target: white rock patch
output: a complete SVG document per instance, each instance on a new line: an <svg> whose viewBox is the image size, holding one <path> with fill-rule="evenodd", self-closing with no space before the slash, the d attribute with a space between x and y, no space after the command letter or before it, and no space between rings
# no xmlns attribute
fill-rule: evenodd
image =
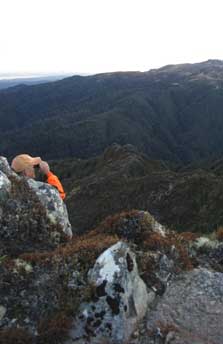
<svg viewBox="0 0 223 344"><path fill-rule="evenodd" d="M101 267L99 273L100 277L97 281L97 285L102 283L103 280L107 280L107 281L112 283L114 274L120 272L120 268L119 267L116 263L114 259L114 255L116 251L120 248L121 243L119 241L118 243L114 245L101 254L97 260L96 261L96 266L97 264Z"/></svg>
<svg viewBox="0 0 223 344"><path fill-rule="evenodd" d="M160 234L160 235L165 236L165 227L163 226L159 223L155 221L154 226L154 230Z"/></svg>
<svg viewBox="0 0 223 344"><path fill-rule="evenodd" d="M19 273L19 271L21 268L25 270L27 273L31 273L33 270L32 266L30 265L32 264L30 264L25 261L21 259L16 259L14 260L15 264L15 268L13 270L14 273Z"/></svg>

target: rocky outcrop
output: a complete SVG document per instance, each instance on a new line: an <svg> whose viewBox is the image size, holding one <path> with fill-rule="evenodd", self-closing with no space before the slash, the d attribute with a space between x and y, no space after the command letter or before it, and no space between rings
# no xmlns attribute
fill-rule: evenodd
<svg viewBox="0 0 223 344"><path fill-rule="evenodd" d="M221 344L223 333L220 325L223 312L222 268L223 254L223 245L219 242L220 236L213 239L199 238L193 233L180 234L167 229L154 219L149 212L135 210L124 212L108 217L94 229L83 235L77 236L66 242L65 230L68 219L57 197L57 192L46 184L20 177L3 168L0 174L0 297L0 344L14 344L18 342L24 344L105 344L187 344L192 343L207 344L207 340L215 344ZM205 331L201 332L205 324Z"/></svg>
<svg viewBox="0 0 223 344"><path fill-rule="evenodd" d="M146 313L148 305L152 303L158 293L157 281L154 277L147 286L141 277L144 259L148 263L141 250L142 257L136 263L137 256L134 252L140 241L147 236L156 235L160 238L166 238L165 228L158 224L149 213L134 211L133 212L120 214L113 218L108 218L96 229L81 237L77 237L65 245L59 245L55 250L47 243L45 251L38 249L33 238L29 237L30 247L25 246L23 242L18 242L17 251L11 245L9 240L5 242L5 246L12 256L2 254L0 262L0 274L1 278L0 289L1 300L0 339L4 342L3 338L14 338L18 336L29 339L29 343L48 344L53 344L59 341L71 343L73 340L80 343L101 343L103 339L109 343L125 343ZM21 218L26 218L25 207L21 213ZM33 221L35 220L34 214L30 213ZM29 222L31 230L34 222ZM10 224L6 221L8 230ZM24 332L18 334L18 329ZM48 228L44 224L46 232Z"/></svg>
<svg viewBox="0 0 223 344"><path fill-rule="evenodd" d="M56 224L60 225L62 229L66 236L70 238L72 237L72 231L68 216L67 209L63 201L59 195L56 189L50 185L45 183L36 181L32 179L28 179L27 181L30 187L34 191L38 198L40 202L46 209L47 216L52 224Z"/></svg>
<svg viewBox="0 0 223 344"><path fill-rule="evenodd" d="M59 243L64 241L72 236L71 226L68 217L66 207L60 197L58 192L51 186L45 183L37 182L34 180L19 176L11 170L5 158L1 156L0 161L0 185L0 255L16 255L23 252L33 251L35 249L41 250L54 248Z"/></svg>

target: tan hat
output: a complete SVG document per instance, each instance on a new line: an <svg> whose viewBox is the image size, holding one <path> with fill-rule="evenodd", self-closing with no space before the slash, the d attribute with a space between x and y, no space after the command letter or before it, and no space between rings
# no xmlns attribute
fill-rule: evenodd
<svg viewBox="0 0 223 344"><path fill-rule="evenodd" d="M27 167L34 166L40 164L41 160L41 158L39 157L31 157L30 155L26 154L20 154L22 155L17 155L12 161L11 166L15 172L20 172L24 171Z"/></svg>

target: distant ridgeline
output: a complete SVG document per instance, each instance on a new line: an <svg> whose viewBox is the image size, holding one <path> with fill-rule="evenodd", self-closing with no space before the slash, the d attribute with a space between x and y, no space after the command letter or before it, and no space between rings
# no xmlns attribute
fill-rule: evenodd
<svg viewBox="0 0 223 344"><path fill-rule="evenodd" d="M71 157L88 158L102 153L105 148L115 142L121 144L131 143L151 158L173 161L184 164L202 159L219 158L223 153L223 61L209 60L203 63L166 66L160 69L143 73L139 72L122 72L102 74L91 76L74 76L62 80L39 85L14 87L0 91L0 140L1 154L9 158L18 153L23 152L43 156L47 159Z"/></svg>
<svg viewBox="0 0 223 344"><path fill-rule="evenodd" d="M48 76L40 75L12 75L1 75L0 73L0 90L6 89L10 87L14 87L18 86L20 87L26 85L32 85L45 83L54 81L62 79L71 75L46 75Z"/></svg>

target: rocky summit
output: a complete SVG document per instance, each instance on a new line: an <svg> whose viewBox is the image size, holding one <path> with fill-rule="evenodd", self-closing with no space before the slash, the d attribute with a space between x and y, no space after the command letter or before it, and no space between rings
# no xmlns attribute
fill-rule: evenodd
<svg viewBox="0 0 223 344"><path fill-rule="evenodd" d="M222 344L223 332L222 324L223 308L223 231L219 230L207 238L190 232L179 233L169 229L160 223L146 210L130 210L105 217L95 228L90 227L86 232L82 233L71 227L65 204L60 200L58 192L49 185L19 176L12 172L6 158L0 157L0 344L106 344L190 344ZM111 159L111 152L107 152L106 159Z"/></svg>

